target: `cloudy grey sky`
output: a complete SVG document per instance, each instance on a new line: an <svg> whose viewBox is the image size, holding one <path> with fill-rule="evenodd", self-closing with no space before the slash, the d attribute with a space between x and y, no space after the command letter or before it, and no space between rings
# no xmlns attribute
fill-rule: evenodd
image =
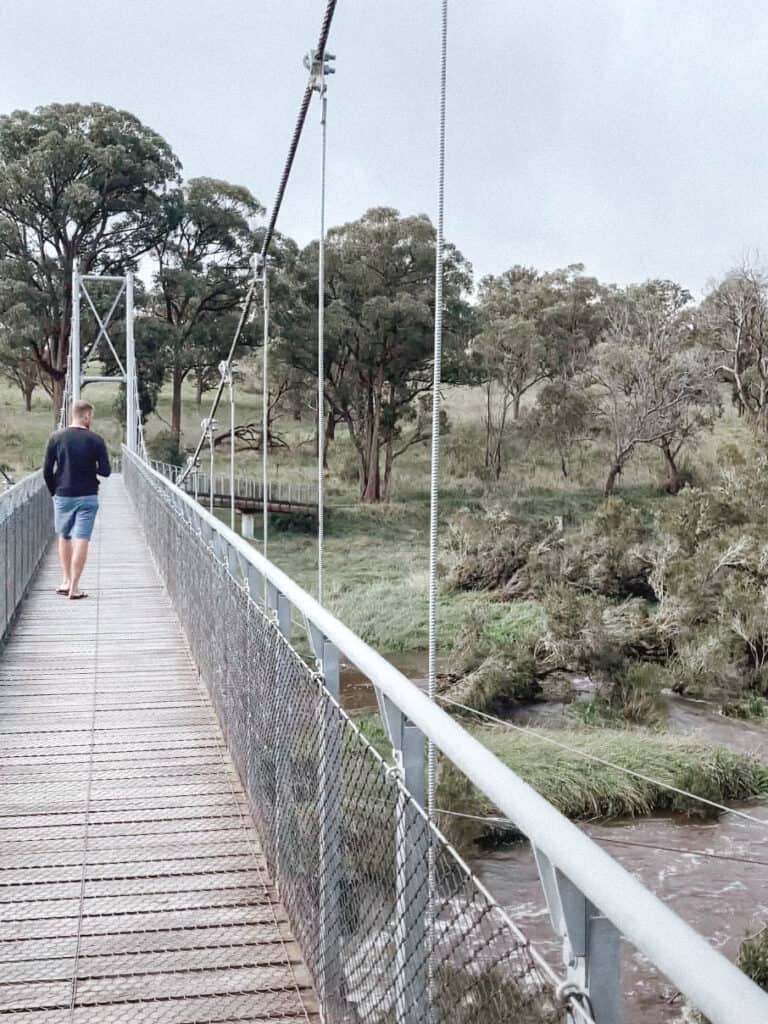
<svg viewBox="0 0 768 1024"><path fill-rule="evenodd" d="M450 0L447 232L473 262L477 277L521 262L547 268L579 261L604 280L624 282L665 275L700 293L708 279L723 272L747 251L766 248L768 213L765 148L768 137L768 5L757 0ZM186 176L213 175L249 186L265 205L271 205L306 77L300 58L316 39L324 0L0 0L0 111L56 101L100 101L132 111L168 139L183 162ZM375 204L393 205L404 212L434 212L439 0L339 0L330 46L339 66L329 90L329 223L350 220ZM313 112L289 191L280 227L303 243L317 234L318 123Z"/></svg>

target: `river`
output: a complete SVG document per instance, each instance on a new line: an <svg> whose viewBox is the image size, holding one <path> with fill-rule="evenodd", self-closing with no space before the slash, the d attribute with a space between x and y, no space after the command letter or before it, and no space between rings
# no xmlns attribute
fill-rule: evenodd
<svg viewBox="0 0 768 1024"><path fill-rule="evenodd" d="M734 959L745 931L756 931L768 923L768 799L749 803L749 813L766 821L766 828L732 815L701 821L666 815L604 823L587 823L582 826L589 835L729 958ZM551 929L531 849L525 842L472 857L471 867L527 935L554 964L560 963L560 947ZM739 750L753 752L768 762L768 729L760 724L723 717L713 705L666 695L668 729L678 733L696 735ZM684 1003L674 987L658 974L643 956L624 943L625 1024L666 1024L683 1019ZM342 671L341 690L343 706L353 715L375 710L376 700L370 683L348 667ZM564 705L543 702L527 710L521 719L543 725L555 725L563 719ZM409 654L391 658L392 662L418 684L424 685L425 655Z"/></svg>

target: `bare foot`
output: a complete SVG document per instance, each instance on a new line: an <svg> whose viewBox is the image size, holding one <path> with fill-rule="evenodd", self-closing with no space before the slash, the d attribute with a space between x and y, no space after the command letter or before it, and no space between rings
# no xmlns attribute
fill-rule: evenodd
<svg viewBox="0 0 768 1024"><path fill-rule="evenodd" d="M64 595L68 595L70 590L70 581L66 580L57 588L56 593Z"/></svg>

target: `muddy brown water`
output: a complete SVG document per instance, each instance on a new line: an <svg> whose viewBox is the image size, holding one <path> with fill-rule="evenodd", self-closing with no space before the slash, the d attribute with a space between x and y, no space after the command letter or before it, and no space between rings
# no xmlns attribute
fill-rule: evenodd
<svg viewBox="0 0 768 1024"><path fill-rule="evenodd" d="M734 959L745 932L754 932L768 924L768 799L745 804L749 813L767 822L765 827L728 814L707 822L670 816L585 824L583 829L621 864L729 958ZM473 870L526 934L555 966L561 964L560 944L552 932L530 845L522 843L474 856L470 862ZM691 734L768 759L768 726L726 718L711 704L666 696L668 729L681 734ZM625 1024L667 1024L684 1019L685 1004L673 986L659 974L645 958L624 942ZM352 715L377 710L372 684L348 667L342 669L341 692L343 705ZM520 721L547 726L562 724L566 705L545 701L522 711ZM412 652L389 659L418 685L426 685L426 654Z"/></svg>

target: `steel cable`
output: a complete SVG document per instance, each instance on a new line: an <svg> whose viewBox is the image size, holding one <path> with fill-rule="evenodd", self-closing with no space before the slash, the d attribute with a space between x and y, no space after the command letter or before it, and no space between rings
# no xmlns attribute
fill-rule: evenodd
<svg viewBox="0 0 768 1024"><path fill-rule="evenodd" d="M231 367L235 352L252 307L259 280L260 270L266 267L270 247L273 240L278 218L304 126L313 92L312 80L310 79L303 94L289 149L280 180L277 193L252 279L248 289L241 313L226 360L227 365ZM322 59L324 55L337 0L327 0L315 53ZM179 483L183 481L197 462L205 441L205 431L203 431L194 452L180 478ZM208 419L214 419L224 390L224 381L222 377L215 393Z"/></svg>
<svg viewBox="0 0 768 1024"><path fill-rule="evenodd" d="M428 696L434 701L436 693L436 608L437 586L437 540L438 516L440 440L440 399L443 315L443 260L446 108L447 28L448 2L442 0L441 25L440 101L439 120L437 212L435 251L435 313L434 336L432 426L430 484L429 589L428 626ZM431 818L434 809L435 787L435 752L433 743L428 740L428 813Z"/></svg>
<svg viewBox="0 0 768 1024"><path fill-rule="evenodd" d="M434 701L436 693L437 547L440 449L440 401L443 319L444 208L447 69L447 34L448 0L441 1L440 39L439 116L437 171L437 207L435 249L435 299L430 480L428 631L428 697ZM430 822L434 820L435 800L436 752L432 739L427 739L427 815ZM435 860L434 847L430 842L429 853L429 872L428 923L430 947L434 948L436 923L435 912ZM430 953L428 964L430 992L436 983L433 958Z"/></svg>
<svg viewBox="0 0 768 1024"><path fill-rule="evenodd" d="M325 404L324 399L324 319L325 273L325 224L326 178L327 118L327 97L324 73L324 64L320 63L321 119L321 171L320 194L320 229L318 253L318 324L317 369L317 422L318 460L317 475L318 497L317 562L317 596L319 603L323 602L324 495Z"/></svg>

